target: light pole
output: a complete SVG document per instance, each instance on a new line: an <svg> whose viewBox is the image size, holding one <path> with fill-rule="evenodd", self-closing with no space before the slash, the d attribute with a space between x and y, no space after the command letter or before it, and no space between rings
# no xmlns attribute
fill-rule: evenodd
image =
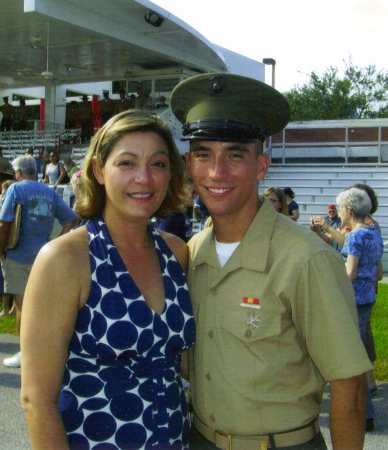
<svg viewBox="0 0 388 450"><path fill-rule="evenodd" d="M264 64L267 65L271 65L272 67L272 87L275 88L275 68L276 62L274 59L270 58L264 58L263 61Z"/></svg>

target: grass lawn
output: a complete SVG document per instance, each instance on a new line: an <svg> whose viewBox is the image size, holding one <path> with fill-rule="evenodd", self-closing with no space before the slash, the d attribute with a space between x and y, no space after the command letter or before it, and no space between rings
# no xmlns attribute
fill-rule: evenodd
<svg viewBox="0 0 388 450"><path fill-rule="evenodd" d="M17 334L15 316L12 315L4 318L0 318L0 333L8 333L17 336Z"/></svg>
<svg viewBox="0 0 388 450"><path fill-rule="evenodd" d="M388 285L386 284L379 283L377 301L372 311L371 326L374 338L377 356L374 373L376 379L383 381L388 381Z"/></svg>
<svg viewBox="0 0 388 450"><path fill-rule="evenodd" d="M386 284L379 283L377 301L372 313L371 325L374 337L377 355L377 359L375 363L375 379L383 381L388 381L388 285ZM16 329L15 316L8 316L8 317L0 319L0 333L9 333L16 336L17 334Z"/></svg>

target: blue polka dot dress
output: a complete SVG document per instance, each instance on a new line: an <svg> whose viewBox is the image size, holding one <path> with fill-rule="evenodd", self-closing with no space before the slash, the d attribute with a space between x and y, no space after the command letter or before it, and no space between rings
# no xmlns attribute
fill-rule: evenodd
<svg viewBox="0 0 388 450"><path fill-rule="evenodd" d="M179 263L160 235L150 226L148 230L157 250L163 276L166 298L165 308L160 316L148 307L143 296L129 274L110 236L101 216L87 223L89 237L92 284L90 296L85 306L80 310L74 334L71 341L62 390L59 402L59 408L72 450L155 449L188 449L189 423L187 406L181 379L179 375L180 353L194 345L195 327L185 276Z"/></svg>

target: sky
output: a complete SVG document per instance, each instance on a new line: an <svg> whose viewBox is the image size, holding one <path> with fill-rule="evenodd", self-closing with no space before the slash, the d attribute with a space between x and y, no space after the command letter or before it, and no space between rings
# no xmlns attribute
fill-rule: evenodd
<svg viewBox="0 0 388 450"><path fill-rule="evenodd" d="M238 0L233 2L228 0L151 0L156 4L178 17L198 31L211 42L258 61L264 58L276 59L275 86L279 91L284 92L308 82L311 70L321 74L330 66L340 68L340 77L347 61L351 58L355 65L363 67L373 64L379 69L388 70L388 0ZM266 66L266 82L271 85L271 66Z"/></svg>

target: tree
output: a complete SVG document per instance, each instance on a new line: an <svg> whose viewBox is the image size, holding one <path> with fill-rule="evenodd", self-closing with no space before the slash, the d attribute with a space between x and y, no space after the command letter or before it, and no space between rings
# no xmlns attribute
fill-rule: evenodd
<svg viewBox="0 0 388 450"><path fill-rule="evenodd" d="M388 72L381 70L377 70L376 66L372 65L362 68L355 66L350 59L345 64L345 68L342 79L339 75L339 69L331 67L320 76L315 72L311 72L309 82L301 87L297 86L284 94L290 105L291 111L291 121L322 120L388 117Z"/></svg>

